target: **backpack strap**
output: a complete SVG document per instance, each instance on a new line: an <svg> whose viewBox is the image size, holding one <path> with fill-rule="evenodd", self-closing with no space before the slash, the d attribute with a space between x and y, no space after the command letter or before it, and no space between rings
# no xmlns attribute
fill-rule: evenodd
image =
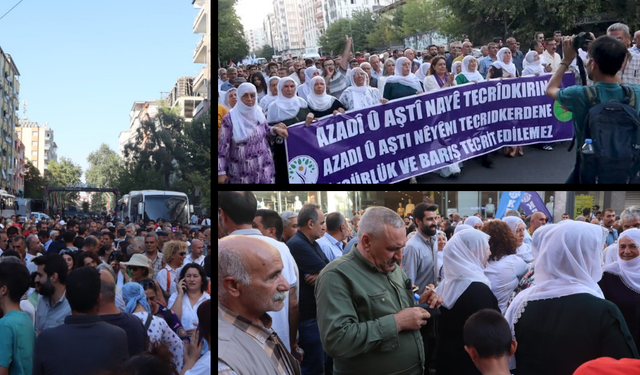
<svg viewBox="0 0 640 375"><path fill-rule="evenodd" d="M595 86L583 86L585 91L586 96L588 101L591 106L596 106L594 105L600 104L600 101L597 90Z"/></svg>
<svg viewBox="0 0 640 375"><path fill-rule="evenodd" d="M147 332L149 328L152 321L152 317L153 317L151 313L148 313L148 315L145 324L145 332Z"/></svg>
<svg viewBox="0 0 640 375"><path fill-rule="evenodd" d="M628 101L629 105L635 109L636 99L635 90L631 87L626 84L622 84L621 86L624 92L625 97L623 98L624 102Z"/></svg>
<svg viewBox="0 0 640 375"><path fill-rule="evenodd" d="M171 277L171 275L168 270L164 269L167 271L167 293L170 293Z"/></svg>

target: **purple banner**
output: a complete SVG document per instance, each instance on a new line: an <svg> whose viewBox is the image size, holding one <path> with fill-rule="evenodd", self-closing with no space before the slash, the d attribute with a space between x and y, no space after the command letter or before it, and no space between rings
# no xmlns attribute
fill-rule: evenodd
<svg viewBox="0 0 640 375"><path fill-rule="evenodd" d="M290 183L393 183L426 173L509 146L554 142L573 139L572 114L544 94L550 75L544 76L497 80L453 87L436 92L394 100L387 103L335 116L327 116L306 128L302 122L289 127L286 143L289 177ZM574 85L576 77L572 74L564 74L562 87Z"/></svg>
<svg viewBox="0 0 640 375"><path fill-rule="evenodd" d="M549 217L549 223L553 223L553 218L551 213L548 210L542 199L536 191L526 191L521 201L520 206L523 210L527 217L535 212L539 211L543 213Z"/></svg>

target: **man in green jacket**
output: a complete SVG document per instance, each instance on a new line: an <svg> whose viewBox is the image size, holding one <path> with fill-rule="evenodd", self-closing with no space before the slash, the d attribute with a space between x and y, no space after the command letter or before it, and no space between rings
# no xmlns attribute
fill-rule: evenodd
<svg viewBox="0 0 640 375"><path fill-rule="evenodd" d="M359 243L352 251L327 265L321 272L316 282L315 292L319 330L323 346L328 355L334 358L334 375L353 374L400 374L422 375L424 370L424 349L420 329L431 315L425 310L415 306L412 283L398 265L402 257L402 250L406 242L406 232L403 220L393 211L384 207L371 207L362 215L358 231ZM441 304L443 300L432 289L426 289L419 302L428 302L432 308Z"/></svg>

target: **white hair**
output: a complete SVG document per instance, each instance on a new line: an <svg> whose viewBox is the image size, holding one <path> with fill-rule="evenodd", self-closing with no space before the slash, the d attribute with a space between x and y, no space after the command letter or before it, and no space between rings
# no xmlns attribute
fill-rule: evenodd
<svg viewBox="0 0 640 375"><path fill-rule="evenodd" d="M226 299L227 293L223 285L223 281L226 277L230 276L236 279L240 283L245 286L251 284L251 275L249 274L247 265L242 255L238 250L227 245L218 246L218 296L223 301Z"/></svg>
<svg viewBox="0 0 640 375"><path fill-rule="evenodd" d="M632 222L636 220L640 220L640 206L632 206L625 208L620 215L620 219L622 224L626 222Z"/></svg>
<svg viewBox="0 0 640 375"><path fill-rule="evenodd" d="M283 221L283 223L284 227L288 227L291 219L296 217L299 215L298 214L292 211L285 211L280 214L280 215Z"/></svg>
<svg viewBox="0 0 640 375"><path fill-rule="evenodd" d="M377 206L375 207L371 207L366 210L359 221L358 235L359 241L362 241L362 237L365 233L375 238L379 238L382 235L386 225L390 225L395 228L405 227L405 224L402 218L395 212L385 207Z"/></svg>
<svg viewBox="0 0 640 375"><path fill-rule="evenodd" d="M520 218L521 216L520 212L514 209L509 209L511 210L506 211L505 216L511 216Z"/></svg>
<svg viewBox="0 0 640 375"><path fill-rule="evenodd" d="M630 38L630 33L629 28L626 24L622 23L614 23L607 28L607 34L608 34L612 31L616 31L620 30L624 31L625 35Z"/></svg>

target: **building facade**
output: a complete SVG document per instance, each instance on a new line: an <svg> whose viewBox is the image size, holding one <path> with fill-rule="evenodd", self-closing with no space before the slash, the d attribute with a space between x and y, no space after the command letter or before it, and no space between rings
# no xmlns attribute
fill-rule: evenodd
<svg viewBox="0 0 640 375"><path fill-rule="evenodd" d="M273 0L274 14L276 18L276 23L277 31L282 37L282 49L276 49L276 54L283 55L288 58L295 56L303 56L305 48L302 29L302 21L300 5L300 0Z"/></svg>
<svg viewBox="0 0 640 375"><path fill-rule="evenodd" d="M193 91L195 77L180 77L170 92L166 99L166 104L172 109L179 105L180 106L180 110L179 114L184 118L186 122L191 122L195 116L198 106L203 102L204 98L198 95Z"/></svg>
<svg viewBox="0 0 640 375"><path fill-rule="evenodd" d="M14 163L13 172L14 170L13 183L13 189L17 197L22 197L24 194L24 176L25 172L24 168L25 162L25 147L23 143L19 138L16 132L15 138Z"/></svg>
<svg viewBox="0 0 640 375"><path fill-rule="evenodd" d="M128 130L122 131L119 135L119 155L122 160L126 160L124 153L125 146L134 141L137 132L142 122L151 120L158 112L158 108L161 102L162 101L135 101L129 113L130 120L130 125ZM144 140L141 147L145 147Z"/></svg>
<svg viewBox="0 0 640 375"><path fill-rule="evenodd" d="M323 0L323 4L325 30L331 24L342 18L349 19L354 11L367 9L373 11L383 8L393 3L393 0Z"/></svg>
<svg viewBox="0 0 640 375"><path fill-rule="evenodd" d="M211 90L211 19L211 0L192 0L192 4L194 8L199 10L193 25L193 33L203 35L194 52L193 62L202 66L198 74L192 83L194 95L202 98L198 105L194 110L193 118L197 118L208 111L210 106Z"/></svg>
<svg viewBox="0 0 640 375"><path fill-rule="evenodd" d="M319 46L318 42L320 37L325 32L324 17L322 5L322 0L301 0L301 11L303 34L305 46L307 48L318 48Z"/></svg>
<svg viewBox="0 0 640 375"><path fill-rule="evenodd" d="M20 82L19 81L20 74L10 54L5 54L0 47L0 109L1 107L0 118L0 187L11 193L17 192L14 185L14 178L16 171L15 166L17 162L15 152L16 127L18 119Z"/></svg>
<svg viewBox="0 0 640 375"><path fill-rule="evenodd" d="M43 127L36 122L25 120L21 120L18 127L15 130L24 147L24 161L29 160L40 172L43 177L48 165L51 160L57 161L57 145L54 139L54 130L50 128L46 122Z"/></svg>
<svg viewBox="0 0 640 375"><path fill-rule="evenodd" d="M245 38L249 46L250 54L252 54L263 47L266 43L265 38L264 28L258 28L254 29L244 29Z"/></svg>

